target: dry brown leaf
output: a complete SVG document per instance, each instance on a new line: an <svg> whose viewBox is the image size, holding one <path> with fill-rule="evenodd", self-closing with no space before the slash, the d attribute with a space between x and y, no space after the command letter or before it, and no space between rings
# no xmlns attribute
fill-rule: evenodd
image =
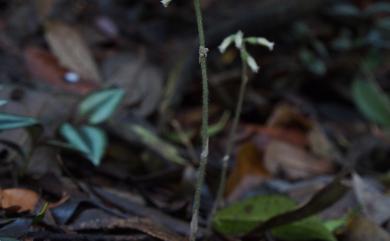
<svg viewBox="0 0 390 241"><path fill-rule="evenodd" d="M286 104L279 104L274 110L270 118L268 119L267 124L268 127L279 128L284 128L294 126L298 127L304 130L309 130L312 126L312 121L303 115L294 107L290 105Z"/></svg>
<svg viewBox="0 0 390 241"><path fill-rule="evenodd" d="M358 174L354 173L352 181L354 193L359 203L360 204L365 215L373 221L380 225L389 220L390 218L390 196L387 196L379 191L376 186L368 182L361 178Z"/></svg>
<svg viewBox="0 0 390 241"><path fill-rule="evenodd" d="M80 80L79 82L75 83L69 83L64 80L64 75L69 71L60 65L57 60L52 54L45 50L39 48L33 47L27 47L24 52L24 58L26 62L27 68L32 76L36 79L40 81L45 87L48 86L51 88L56 90L70 92L80 94L86 94L91 91L96 89L98 86L96 83L84 80Z"/></svg>
<svg viewBox="0 0 390 241"><path fill-rule="evenodd" d="M35 192L31 190L19 188L12 188L8 189L0 189L0 208L3 209L13 210L17 212L22 212L27 211L32 212L35 208L38 203L39 199L39 195Z"/></svg>
<svg viewBox="0 0 390 241"><path fill-rule="evenodd" d="M56 21L48 21L45 25L45 34L47 41L50 46L52 51L57 57L60 63L65 67L79 74L82 78L90 80L97 82L101 82L101 78L96 64L91 53L89 48L80 34L75 28L68 25L64 23Z"/></svg>
<svg viewBox="0 0 390 241"><path fill-rule="evenodd" d="M308 132L308 139L310 148L313 153L318 156L322 158L325 158L330 160L333 159L339 159L340 155L334 146L326 135L323 131L318 125L314 125L312 129Z"/></svg>
<svg viewBox="0 0 390 241"><path fill-rule="evenodd" d="M289 143L299 146L304 147L308 145L308 142L306 134L300 130L293 129L266 127L257 126L253 125L245 125L244 130L245 134L253 137L259 139L263 139L267 141L269 141L273 139L275 139Z"/></svg>
<svg viewBox="0 0 390 241"><path fill-rule="evenodd" d="M225 193L229 201L233 201L252 188L252 187L257 185L269 177L269 174L263 165L263 155L256 147L253 143L247 142L240 146L238 152L235 164L232 169L232 171L227 180L226 193Z"/></svg>
<svg viewBox="0 0 390 241"><path fill-rule="evenodd" d="M119 229L123 230L128 229L136 230L144 233L159 240L168 241L183 241L186 239L182 237L167 230L161 226L155 223L151 220L147 218L143 218L135 217L136 218L121 219L117 218L105 219L99 219L81 223L81 224L68 227L71 230L77 231L90 230L109 230L113 231Z"/></svg>
<svg viewBox="0 0 390 241"><path fill-rule="evenodd" d="M158 68L145 60L144 58L131 55L132 54L120 54L107 59L104 64L104 71L108 84L117 86L123 88L126 92L126 96L124 101L124 105L135 106L134 111L137 114L141 116L146 116L155 111L161 99L162 93L162 87L163 81L162 74Z"/></svg>
<svg viewBox="0 0 390 241"><path fill-rule="evenodd" d="M346 231L346 237L342 240L349 241L390 241L390 236L386 231L376 224L362 216L355 216L351 218Z"/></svg>
<svg viewBox="0 0 390 241"><path fill-rule="evenodd" d="M272 140L266 148L265 155L264 159L267 170L274 174L281 173L285 174L289 178L294 179L311 177L317 175L325 174L331 172L333 168L331 163L327 161L316 158L308 153L303 149L299 147L277 140Z"/></svg>

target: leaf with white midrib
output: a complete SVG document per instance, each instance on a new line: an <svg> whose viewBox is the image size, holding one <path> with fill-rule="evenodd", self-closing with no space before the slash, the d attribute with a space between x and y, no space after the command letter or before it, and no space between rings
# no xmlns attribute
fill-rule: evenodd
<svg viewBox="0 0 390 241"><path fill-rule="evenodd" d="M38 124L38 122L35 118L22 116L15 115L3 113L0 113L0 130L12 129L25 127L34 125Z"/></svg>
<svg viewBox="0 0 390 241"><path fill-rule="evenodd" d="M110 117L117 107L124 96L124 91L121 89L108 89L93 93L85 98L80 104L79 107L78 112L81 117L87 117L90 124L98 124L106 120Z"/></svg>
<svg viewBox="0 0 390 241"><path fill-rule="evenodd" d="M103 131L96 127L88 126L84 126L77 129L70 124L66 123L60 129L60 131L63 136L75 149L79 151L92 162L95 166L99 165L104 154L106 148L107 142L105 134Z"/></svg>

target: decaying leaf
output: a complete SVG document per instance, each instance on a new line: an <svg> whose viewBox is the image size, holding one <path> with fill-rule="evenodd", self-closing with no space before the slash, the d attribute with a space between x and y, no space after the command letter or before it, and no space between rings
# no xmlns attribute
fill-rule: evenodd
<svg viewBox="0 0 390 241"><path fill-rule="evenodd" d="M159 239L157 240L170 241L184 241L184 238L169 231L147 218L132 218L124 219L113 218L109 219L102 219L94 220L89 222L85 222L76 226L71 226L70 229L76 231L89 230L99 230L97 231L106 230L112 230L110 231L119 230L125 230L123 229L136 230L145 233L152 237Z"/></svg>
<svg viewBox="0 0 390 241"><path fill-rule="evenodd" d="M19 188L12 188L8 189L0 189L0 209L10 209L17 212L22 212L26 211L33 212L39 200L39 195L35 192L31 190Z"/></svg>
<svg viewBox="0 0 390 241"><path fill-rule="evenodd" d="M79 74L82 78L98 82L101 82L101 78L96 64L90 51L87 45L82 37L77 30L73 27L64 23L55 21L48 21L45 26L45 30L46 38L53 52L63 66Z"/></svg>
<svg viewBox="0 0 390 241"><path fill-rule="evenodd" d="M330 160L339 159L340 155L338 151L330 140L323 131L318 124L315 124L311 129L308 134L308 138L310 149L316 156Z"/></svg>
<svg viewBox="0 0 390 241"><path fill-rule="evenodd" d="M125 105L134 107L134 112L142 116L146 116L152 113L158 107L162 94L162 87L163 81L162 74L159 69L159 68L151 64L142 57L135 56L128 54L121 55L116 55L106 60L103 67L104 69L104 73L109 84L122 88L126 92L126 96L124 100Z"/></svg>
<svg viewBox="0 0 390 241"><path fill-rule="evenodd" d="M57 91L65 92L69 92L79 94L85 94L97 88L98 84L94 82L83 79L74 83L67 82L64 78L66 74L69 70L65 67L61 66L57 59L49 52L43 49L35 47L27 47L24 51L24 58L26 62L27 68L34 79L36 79L36 83L40 86L48 87Z"/></svg>
<svg viewBox="0 0 390 241"><path fill-rule="evenodd" d="M345 241L390 241L390 235L382 228L373 222L362 216L354 216L350 218L350 221L347 228L346 233Z"/></svg>
<svg viewBox="0 0 390 241"><path fill-rule="evenodd" d="M269 172L265 169L263 161L263 155L256 147L253 143L248 142L241 145L239 148L234 166L232 167L232 171L227 180L226 192L225 194L228 198L229 201L235 200L243 194L269 177Z"/></svg>
<svg viewBox="0 0 390 241"><path fill-rule="evenodd" d="M312 121L304 116L294 107L290 105L286 104L281 104L276 107L275 108L270 118L268 119L267 124L268 127L287 127L293 125L300 127L302 129L310 129L312 126Z"/></svg>
<svg viewBox="0 0 390 241"><path fill-rule="evenodd" d="M384 194L375 186L361 178L358 174L354 173L352 181L353 185L353 189L357 199L362 208L363 213L370 219L374 222L380 225L389 220L390 220L390 197Z"/></svg>
<svg viewBox="0 0 390 241"><path fill-rule="evenodd" d="M273 140L268 145L266 149L264 158L267 169L272 173L278 173L280 172L284 174L288 177L294 179L299 178L303 178L321 174L331 173L332 169L332 165L329 161L318 159L311 155L301 148L281 141Z"/></svg>

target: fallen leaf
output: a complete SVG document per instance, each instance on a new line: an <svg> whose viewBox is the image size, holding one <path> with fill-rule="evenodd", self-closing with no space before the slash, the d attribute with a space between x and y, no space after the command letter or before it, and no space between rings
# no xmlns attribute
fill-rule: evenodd
<svg viewBox="0 0 390 241"><path fill-rule="evenodd" d="M350 218L350 222L348 224L344 241L390 241L390 236L386 231L376 224L362 216L354 216Z"/></svg>
<svg viewBox="0 0 390 241"><path fill-rule="evenodd" d="M327 136L317 123L315 124L308 133L308 138L310 150L312 151L312 153L319 157L329 160L340 159L341 155Z"/></svg>
<svg viewBox="0 0 390 241"><path fill-rule="evenodd" d="M78 74L83 78L97 82L101 82L101 78L96 64L91 53L89 48L80 34L74 27L58 21L47 21L45 25L45 33L47 41L51 49L58 59L61 64L65 67L70 69Z"/></svg>
<svg viewBox="0 0 390 241"><path fill-rule="evenodd" d="M184 241L184 238L169 231L147 218L139 218L132 218L124 219L114 218L93 220L88 222L84 222L76 226L70 226L69 229L71 230L78 231L89 230L87 231L95 230L99 231L104 230L108 230L112 231L117 230L123 230L127 229L140 231L147 234L152 237L165 241Z"/></svg>
<svg viewBox="0 0 390 241"><path fill-rule="evenodd" d="M39 195L35 192L31 190L19 188L12 188L8 189L0 189L0 208L3 209L8 209L12 210L16 212L23 212L27 211L30 212L34 211L35 208L38 203L39 199Z"/></svg>
<svg viewBox="0 0 390 241"><path fill-rule="evenodd" d="M235 200L243 194L269 177L269 172L265 169L263 161L263 153L260 152L252 142L248 142L243 144L239 147L235 163L229 176L227 180L226 186L226 190L225 194L230 202L231 201Z"/></svg>
<svg viewBox="0 0 390 241"><path fill-rule="evenodd" d="M24 51L24 59L25 59L27 68L32 76L37 82L45 87L51 88L55 90L66 91L83 95L97 88L98 86L96 83L82 79L76 83L72 83L65 81L64 76L70 71L59 64L56 58L52 54L45 50L35 47L27 47Z"/></svg>
<svg viewBox="0 0 390 241"><path fill-rule="evenodd" d="M331 173L333 169L332 163L326 160L318 159L308 153L303 149L299 147L277 140L272 140L267 146L265 152L264 160L267 170L274 174L281 173L285 175L290 179L307 178L313 176L322 174Z"/></svg>
<svg viewBox="0 0 390 241"><path fill-rule="evenodd" d="M293 126L298 127L303 130L307 130L311 128L312 126L312 121L306 117L301 114L296 108L290 105L286 104L281 104L276 107L275 108L272 114L268 120L267 121L267 125L268 127L279 128L284 128L291 127Z"/></svg>
<svg viewBox="0 0 390 241"><path fill-rule="evenodd" d="M262 139L264 143L265 144L269 142L270 140L275 139L303 147L309 145L306 133L304 133L300 130L290 129L275 127L266 127L251 125L245 125L244 128L244 132L247 132L246 135L252 136L257 139Z"/></svg>
<svg viewBox="0 0 390 241"><path fill-rule="evenodd" d="M390 197L384 194L375 186L361 178L358 174L354 173L352 179L353 189L357 199L362 208L363 213L371 220L379 225L382 224L390 219Z"/></svg>
<svg viewBox="0 0 390 241"><path fill-rule="evenodd" d="M126 91L126 96L123 102L128 106L134 106L134 112L141 116L147 116L156 110L161 101L163 81L162 74L158 67L151 64L142 57L138 57L128 54L120 54L107 59L103 65L104 71L108 84L118 87Z"/></svg>

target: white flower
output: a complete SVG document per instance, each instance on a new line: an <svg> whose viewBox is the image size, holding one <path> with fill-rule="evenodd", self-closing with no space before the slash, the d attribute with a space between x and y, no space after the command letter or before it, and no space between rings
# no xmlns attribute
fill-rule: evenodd
<svg viewBox="0 0 390 241"><path fill-rule="evenodd" d="M246 62L250 68L254 73L257 73L259 71L259 67L257 63L253 57L247 52L246 51L243 53L243 57Z"/></svg>
<svg viewBox="0 0 390 241"><path fill-rule="evenodd" d="M172 0L161 0L161 3L165 6L163 7L168 7L168 6Z"/></svg>
<svg viewBox="0 0 390 241"><path fill-rule="evenodd" d="M260 45L267 47L270 51L272 51L274 47L274 43L269 41L265 38L261 37L249 37L251 38L246 38L246 41L251 44L255 44Z"/></svg>
<svg viewBox="0 0 390 241"><path fill-rule="evenodd" d="M234 40L236 48L241 49L242 47L243 40L243 36L244 36L242 31L238 31L234 36Z"/></svg>
<svg viewBox="0 0 390 241"><path fill-rule="evenodd" d="M231 36L226 37L219 46L218 48L221 53L224 53L226 50L231 44L234 40L234 35L229 35Z"/></svg>

